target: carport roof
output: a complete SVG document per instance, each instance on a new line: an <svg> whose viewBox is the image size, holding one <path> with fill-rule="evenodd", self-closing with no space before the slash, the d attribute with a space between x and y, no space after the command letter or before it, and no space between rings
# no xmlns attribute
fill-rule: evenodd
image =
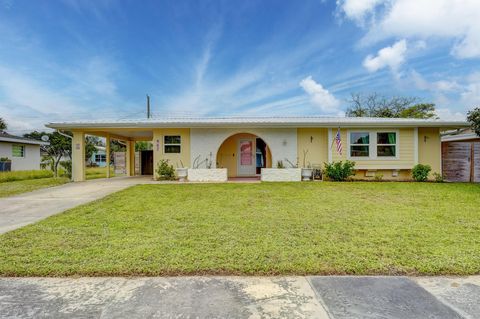
<svg viewBox="0 0 480 319"><path fill-rule="evenodd" d="M107 128L181 128L219 127L221 128L232 127L432 127L459 128L470 126L466 121L457 121L434 119L379 118L357 117L332 117L311 116L307 117L173 117L142 119L99 120L57 122L50 123L45 126L56 129L84 129Z"/></svg>

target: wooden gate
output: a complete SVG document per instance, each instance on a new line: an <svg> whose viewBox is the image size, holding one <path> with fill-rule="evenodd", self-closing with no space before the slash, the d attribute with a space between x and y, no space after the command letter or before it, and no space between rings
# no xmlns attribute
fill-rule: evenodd
<svg viewBox="0 0 480 319"><path fill-rule="evenodd" d="M444 142L442 145L442 168L445 179L452 182L480 182L480 142Z"/></svg>

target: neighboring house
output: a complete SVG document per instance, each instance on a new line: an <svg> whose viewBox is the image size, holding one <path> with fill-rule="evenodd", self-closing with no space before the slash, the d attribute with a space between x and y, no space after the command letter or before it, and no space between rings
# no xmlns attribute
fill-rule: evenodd
<svg viewBox="0 0 480 319"><path fill-rule="evenodd" d="M99 167L106 167L106 148L103 146L95 146L96 150L92 155L89 161L89 163Z"/></svg>
<svg viewBox="0 0 480 319"><path fill-rule="evenodd" d="M442 137L442 166L444 178L448 181L465 182L480 182L480 137L476 135L473 131L469 129L446 132Z"/></svg>
<svg viewBox="0 0 480 319"><path fill-rule="evenodd" d="M11 171L30 170L39 170L41 161L40 148L41 145L48 145L48 143L41 141L15 136L4 132L0 132L0 158L7 158L11 160Z"/></svg>
<svg viewBox="0 0 480 319"><path fill-rule="evenodd" d="M265 168L276 167L279 160L287 167L292 163L302 166L306 152L305 163L320 167L326 162L351 160L356 162L356 178L372 178L381 174L384 179L403 180L411 178L410 172L414 165L419 163L431 165L433 172L441 173L441 148L440 133L443 131L468 127L468 123L460 121L427 120L417 119L298 117L234 117L230 118L171 118L106 121L49 123L49 128L69 130L73 132L73 150L74 180L80 181L86 178L82 162L86 134L106 137L125 141L127 146L127 175L134 175L134 141L152 141L153 147L152 156L147 159L142 158L142 167L149 165L154 168L161 159L168 159L172 165L199 168L226 168L230 177L244 177L257 176ZM343 150L338 152L334 140L338 130Z"/></svg>

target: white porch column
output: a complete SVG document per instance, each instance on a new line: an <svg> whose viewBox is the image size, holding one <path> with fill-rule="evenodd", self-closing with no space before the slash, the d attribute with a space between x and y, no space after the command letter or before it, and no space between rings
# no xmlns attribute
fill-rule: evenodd
<svg viewBox="0 0 480 319"><path fill-rule="evenodd" d="M73 132L72 145L72 180L75 182L85 181L85 136L84 132Z"/></svg>

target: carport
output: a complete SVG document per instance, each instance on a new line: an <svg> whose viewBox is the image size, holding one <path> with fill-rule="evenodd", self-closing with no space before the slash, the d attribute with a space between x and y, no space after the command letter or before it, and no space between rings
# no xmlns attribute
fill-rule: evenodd
<svg viewBox="0 0 480 319"><path fill-rule="evenodd" d="M153 131L148 129L131 127L124 127L120 128L112 127L106 127L100 123L91 123L88 128L82 127L80 130L78 127L80 123L54 123L46 126L58 130L67 130L73 132L72 145L72 181L86 181L85 169L86 171L85 154L85 139L86 135L101 137L106 138L106 158L109 159L111 155L111 149L110 145L112 140L117 140L126 145L126 176L135 176L135 142L140 141L153 141ZM110 178L110 161L107 160L107 178Z"/></svg>

